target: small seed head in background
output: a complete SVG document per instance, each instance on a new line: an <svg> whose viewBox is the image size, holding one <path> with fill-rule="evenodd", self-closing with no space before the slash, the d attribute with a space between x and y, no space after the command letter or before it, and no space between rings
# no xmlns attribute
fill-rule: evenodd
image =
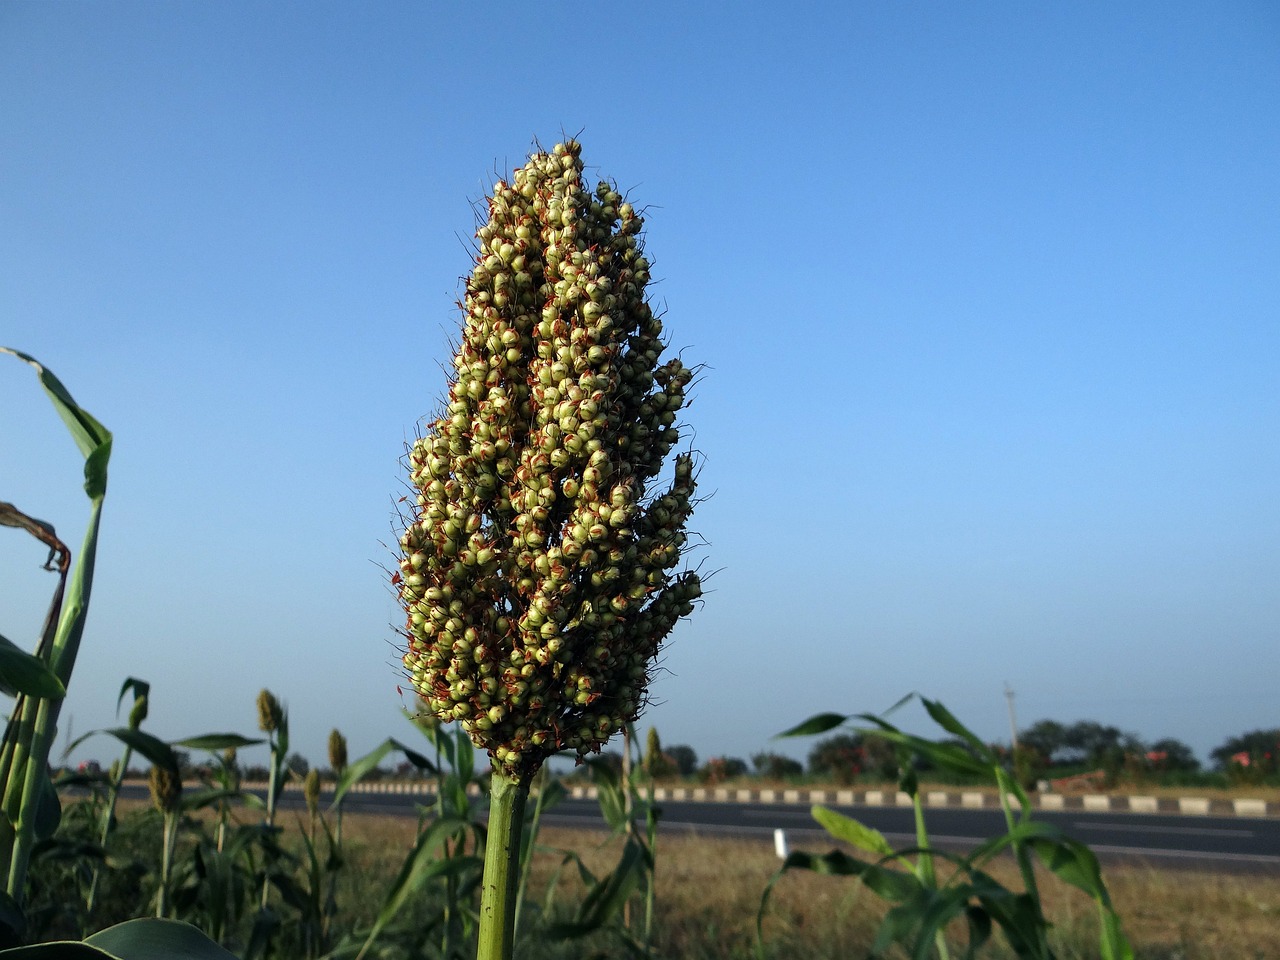
<svg viewBox="0 0 1280 960"><path fill-rule="evenodd" d="M179 776L169 768L159 765L153 765L150 770L148 780L149 791L155 808L162 813L168 813L176 810L182 791L182 784Z"/></svg>
<svg viewBox="0 0 1280 960"><path fill-rule="evenodd" d="M328 740L328 752L329 764L336 776L341 777L348 764L348 758L347 741L337 728L331 731Z"/></svg>
<svg viewBox="0 0 1280 960"><path fill-rule="evenodd" d="M260 692L257 699L258 723L260 730L268 734L273 733L280 727L283 717L283 710L277 698L268 690L264 688Z"/></svg>
<svg viewBox="0 0 1280 960"><path fill-rule="evenodd" d="M303 790L306 806L310 816L314 817L318 815L321 789L321 782L319 769L313 768L308 771L303 783Z"/></svg>

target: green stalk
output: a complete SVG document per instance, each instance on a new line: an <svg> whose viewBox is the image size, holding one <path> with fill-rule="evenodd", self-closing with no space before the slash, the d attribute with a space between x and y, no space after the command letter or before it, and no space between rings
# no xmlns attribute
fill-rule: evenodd
<svg viewBox="0 0 1280 960"><path fill-rule="evenodd" d="M446 958L453 956L454 907L457 902L457 880L451 871L445 879L446 894L442 910L441 955ZM446 779L442 762L442 751L439 731L438 727L432 729L431 739L435 749L435 794L434 803L437 819L446 816L444 796ZM454 856L453 842L446 838L442 843L442 851L446 861ZM419 837L424 829L424 821L420 817L418 827Z"/></svg>
<svg viewBox="0 0 1280 960"><path fill-rule="evenodd" d="M647 786L647 803L646 818L648 849L651 860L648 872L645 899L644 945L647 952L651 947L656 894L656 844L658 836L658 818L655 805L655 789L653 777L649 776Z"/></svg>
<svg viewBox="0 0 1280 960"><path fill-rule="evenodd" d="M930 852L930 844L924 816L923 803L917 790L912 795L914 817L916 833L916 843L919 850L916 874L922 885L932 890L937 890L937 882L933 856ZM934 939L936 949L941 960L948 960L949 954L943 930L937 930Z"/></svg>
<svg viewBox="0 0 1280 960"><path fill-rule="evenodd" d="M548 776L544 766L537 775L542 782L535 800L535 807L529 828L531 837L528 855L524 857L521 867L514 910L515 931L518 932L533 861L533 846L539 833L540 829Z"/></svg>
<svg viewBox="0 0 1280 960"><path fill-rule="evenodd" d="M103 814L100 832L100 843L105 851L108 842L121 788L132 754L132 748L126 745L120 763L117 775L110 780L107 803ZM86 914L91 917L96 903L96 898L101 876L100 864L95 863L92 869L92 878L86 900Z"/></svg>
<svg viewBox="0 0 1280 960"><path fill-rule="evenodd" d="M83 633L90 596L102 507L107 487L107 469L112 447L112 434L88 412L79 407L61 382L30 355L2 346L0 352L11 354L35 368L42 385L85 459L84 488L92 506L79 560L71 570L69 589L64 598L60 584L38 652L65 689L69 684ZM55 739L61 699L35 698L22 694L16 699L0 756L0 775L4 783L3 814L0 818L0 862L4 866L5 891L17 904L23 904L28 863L35 843L35 821L42 794L47 788L47 763ZM57 616L56 630L52 630L52 617ZM52 645L46 645L52 631Z"/></svg>
<svg viewBox="0 0 1280 960"><path fill-rule="evenodd" d="M8 791L5 798L5 810L15 829L5 891L17 902L23 903L28 864L35 842L35 818L47 773L48 760L57 734L57 723L62 703L62 699L35 699L23 696L21 708L21 741L14 755L14 764L9 770ZM50 666L57 677L68 687L82 636L89 601L103 498L93 497L90 517L82 547L80 561L72 570L69 593L63 607L50 659ZM14 790L13 774L22 771L20 793Z"/></svg>
<svg viewBox="0 0 1280 960"><path fill-rule="evenodd" d="M169 891L171 883L172 864L176 845L178 809L163 812L163 840L160 885L157 900L157 917L166 918L169 908Z"/></svg>
<svg viewBox="0 0 1280 960"><path fill-rule="evenodd" d="M281 753L274 730L271 734L271 756L269 770L268 788L264 822L269 831L273 829L278 798L281 762ZM264 855L264 872L260 900L260 909L265 910L269 904L270 884L270 864L266 862L270 858Z"/></svg>
<svg viewBox="0 0 1280 960"><path fill-rule="evenodd" d="M529 792L530 777L514 778L495 767L492 773L490 791L490 804L481 899L477 960L511 960L514 940L516 895L519 875L519 858L525 806Z"/></svg>
<svg viewBox="0 0 1280 960"><path fill-rule="evenodd" d="M1025 844L1016 840L1013 845L1015 856L1026 891L1033 901L1039 923L1037 924L1040 940L1038 945L1043 955L1050 955L1045 938L1047 923L1044 916L1033 864L1028 850ZM1008 797L1010 792L1006 774L1003 769L997 768L995 772L1000 801L1005 818L1008 831L1013 832L1016 822Z"/></svg>

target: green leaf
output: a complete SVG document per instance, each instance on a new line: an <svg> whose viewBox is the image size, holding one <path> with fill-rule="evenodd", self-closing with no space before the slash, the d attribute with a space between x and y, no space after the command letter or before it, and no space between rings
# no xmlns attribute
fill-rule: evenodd
<svg viewBox="0 0 1280 960"><path fill-rule="evenodd" d="M937 742L903 732L886 724L871 728L859 728L860 733L873 734L891 742L911 754L927 760L936 767L962 775L989 778L991 774L990 766L977 759L965 748L954 743Z"/></svg>
<svg viewBox="0 0 1280 960"><path fill-rule="evenodd" d="M107 467L112 441L112 433L78 405L60 381L41 364L29 355L8 347L0 347L0 353L8 353L26 362L36 370L42 386L69 430L82 455L86 458L85 469L85 490L91 500L99 500L105 494L107 479Z"/></svg>
<svg viewBox="0 0 1280 960"><path fill-rule="evenodd" d="M453 762L459 778L464 785L470 783L475 775L475 749L467 733L459 727L455 733L455 744L453 752Z"/></svg>
<svg viewBox="0 0 1280 960"><path fill-rule="evenodd" d="M546 936L557 939L571 939L589 935L602 927L617 913L644 877L648 864L647 852L635 838L630 838L624 847L617 866L588 892L583 901L577 917L573 921L550 924L546 931Z"/></svg>
<svg viewBox="0 0 1280 960"><path fill-rule="evenodd" d="M226 800L242 800L253 795L247 791L228 788L217 788L215 789L206 789L190 793L183 793L180 803L182 811L187 812L205 808Z"/></svg>
<svg viewBox="0 0 1280 960"><path fill-rule="evenodd" d="M774 739L789 737L816 735L838 727L849 718L844 715L833 713L823 713L811 717L800 724L776 735Z"/></svg>
<svg viewBox="0 0 1280 960"><path fill-rule="evenodd" d="M626 809L625 792L618 773L603 759L593 759L586 762L591 770L592 778L597 790L597 801L604 819L615 833L625 829L629 820Z"/></svg>
<svg viewBox="0 0 1280 960"><path fill-rule="evenodd" d="M1122 929L1120 917L1113 910L1106 908L1100 908L1101 919L1100 942L1100 949L1103 960L1134 960L1134 952Z"/></svg>
<svg viewBox="0 0 1280 960"><path fill-rule="evenodd" d="M127 960L235 960L234 955L210 939L194 926L184 922L155 918L145 918L130 921L114 926L88 937L85 942Z"/></svg>
<svg viewBox="0 0 1280 960"><path fill-rule="evenodd" d="M19 648L0 634L0 692L11 697L23 693L36 698L59 699L65 696L65 686L43 660Z"/></svg>
<svg viewBox="0 0 1280 960"><path fill-rule="evenodd" d="M47 770L40 774L35 810L34 822L35 838L42 840L52 837L56 832L62 817L61 801Z"/></svg>
<svg viewBox="0 0 1280 960"><path fill-rule="evenodd" d="M253 739L232 733L217 733L197 736L173 741L171 745L196 750L218 751L230 748L241 748L259 745L266 741L262 739Z"/></svg>
<svg viewBox="0 0 1280 960"><path fill-rule="evenodd" d="M811 816L834 838L848 843L860 849L878 856L887 857L894 855L894 849L880 832L864 825L860 822L821 805L816 805L811 808Z"/></svg>
<svg viewBox="0 0 1280 960"><path fill-rule="evenodd" d="M919 880L912 874L860 860L838 851L832 851L821 856L798 851L790 854L784 862L782 870L805 869L821 874L857 877L881 898L893 902L906 901L922 888Z"/></svg>
<svg viewBox="0 0 1280 960"><path fill-rule="evenodd" d="M331 802L331 808L336 806L353 786L374 770L386 755L394 750L400 750L416 764L423 764L420 768L436 773L436 768L424 757L393 738L388 738L372 751L348 765L343 774L336 784L333 798Z"/></svg>
<svg viewBox="0 0 1280 960"><path fill-rule="evenodd" d="M998 758L992 753L991 749L966 727L943 705L939 702L920 697L921 702L933 720L947 732L964 740L987 765L998 765Z"/></svg>
<svg viewBox="0 0 1280 960"><path fill-rule="evenodd" d="M1102 878L1099 862L1091 850L1084 844L1066 837L1037 837L1028 838L1027 844L1034 849L1048 868L1061 880L1087 893L1105 907L1110 908L1111 903L1108 891Z"/></svg>
<svg viewBox="0 0 1280 960"><path fill-rule="evenodd" d="M97 733L104 733L114 737L149 760L154 765L165 767L175 772L178 772L178 762L173 750L169 744L150 734L137 729L125 728L113 728L93 732L84 736L87 737Z"/></svg>
<svg viewBox="0 0 1280 960"><path fill-rule="evenodd" d="M466 831L470 825L465 819L448 817L435 820L421 833L386 896L382 907L369 933L365 946L367 948L401 909L409 898L433 877L458 874L472 869L481 870L484 862L476 856L457 856L436 858L436 852L446 840Z"/></svg>
<svg viewBox="0 0 1280 960"><path fill-rule="evenodd" d="M128 677L123 683L117 698L117 715L125 696L130 690L134 691L135 699L149 697L150 683L133 677Z"/></svg>
<svg viewBox="0 0 1280 960"><path fill-rule="evenodd" d="M57 941L5 950L0 950L0 957L4 960L127 960L120 955L109 953L104 950L83 942Z"/></svg>

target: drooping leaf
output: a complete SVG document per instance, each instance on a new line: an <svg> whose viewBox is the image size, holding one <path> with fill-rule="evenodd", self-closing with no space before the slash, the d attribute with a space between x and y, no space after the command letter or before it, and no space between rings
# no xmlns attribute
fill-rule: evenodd
<svg viewBox="0 0 1280 960"><path fill-rule="evenodd" d="M335 785L331 807L336 806L353 786L375 769L387 754L394 750L398 750L405 754L416 765L422 764L419 768L435 773L437 768L424 757L394 738L387 738L377 747L362 757L349 764Z"/></svg>
<svg viewBox="0 0 1280 960"><path fill-rule="evenodd" d="M0 634L0 693L12 697L22 692L36 698L59 699L66 695L64 685L43 660L21 649Z"/></svg>
<svg viewBox="0 0 1280 960"><path fill-rule="evenodd" d="M962 739L982 761L993 766L999 762L988 745L984 743L966 727L940 702L920 697L921 702L933 720L947 732Z"/></svg>
<svg viewBox="0 0 1280 960"><path fill-rule="evenodd" d="M572 939L588 935L601 928L618 912L645 875L648 859L643 845L635 838L630 838L625 845L617 866L588 891L574 920L550 924L546 931L547 936L554 939Z"/></svg>
<svg viewBox="0 0 1280 960"><path fill-rule="evenodd" d="M784 862L782 870L803 869L822 874L857 877L880 897L891 902L907 900L921 888L920 881L912 874L857 859L839 851L831 851L826 854L816 855L798 851L790 853Z"/></svg>
<svg viewBox="0 0 1280 960"><path fill-rule="evenodd" d="M794 851L787 856L782 865L768 881L762 894L756 920L758 948L763 944L763 924L768 902L773 889L782 876L792 870L801 869L827 875L856 877L880 897L892 903L908 901L922 890L921 882L912 874L887 868L878 863L870 863L833 849L828 854L818 855L802 851Z"/></svg>
<svg viewBox="0 0 1280 960"><path fill-rule="evenodd" d="M906 733L886 725L875 729L860 728L859 732L875 735L889 741L909 753L927 760L936 767L946 771L967 776L989 777L992 769L977 758L964 747L954 743L933 741Z"/></svg>
<svg viewBox="0 0 1280 960"><path fill-rule="evenodd" d="M1047 867L1061 880L1085 892L1107 908L1111 906L1110 898L1101 874L1101 870L1096 855L1084 844L1064 836L1056 837L1035 836L1027 840L1028 845L1035 850Z"/></svg>
<svg viewBox="0 0 1280 960"><path fill-rule="evenodd" d="M39 840L47 839L55 834L61 821L62 811L60 798L47 771L41 771L34 815L34 835Z"/></svg>
<svg viewBox="0 0 1280 960"><path fill-rule="evenodd" d="M792 737L816 735L838 727L849 718L844 715L833 713L822 713L811 717L805 721L783 732L776 735L774 739Z"/></svg>
<svg viewBox="0 0 1280 960"><path fill-rule="evenodd" d="M56 941L32 945L0 950L0 960L126 960L122 955L111 953L83 942L69 941Z"/></svg>
<svg viewBox="0 0 1280 960"><path fill-rule="evenodd" d="M234 748L238 749L262 744L265 740L249 738L233 733L217 733L196 736L173 741L171 745L194 750L218 751Z"/></svg>
<svg viewBox="0 0 1280 960"><path fill-rule="evenodd" d="M170 745L156 737L141 730L126 727L94 731L79 739L82 740L95 734L106 734L114 737L144 757L155 765L165 767L175 772L179 769L177 757Z"/></svg>
<svg viewBox="0 0 1280 960"><path fill-rule="evenodd" d="M437 857L437 852L445 841L467 830L470 824L462 818L447 817L436 820L420 834L411 852L402 865L398 875L385 896L383 904L366 940L365 949L374 942L384 928L403 907L407 900L431 878L450 874L455 875L465 871L482 869L484 861L474 856Z"/></svg>
<svg viewBox="0 0 1280 960"><path fill-rule="evenodd" d="M85 943L124 960L235 960L234 955L210 939L192 924L157 917L131 920L106 929L87 938Z"/></svg>
<svg viewBox="0 0 1280 960"><path fill-rule="evenodd" d="M619 775L607 761L597 758L587 762L591 772L593 782L597 790L597 801L605 821L615 833L626 829L629 819L626 807L625 791Z"/></svg>
<svg viewBox="0 0 1280 960"><path fill-rule="evenodd" d="M36 370L41 384L61 418L67 426L79 450L85 458L85 490L91 500L100 499L105 493L107 478L107 466L112 440L112 433L77 404L57 377L31 356L8 347L0 347L0 353L8 353L26 362Z"/></svg>
<svg viewBox="0 0 1280 960"><path fill-rule="evenodd" d="M812 817L833 837L879 857L892 856L895 852L882 833L838 812L821 805L814 805L811 810Z"/></svg>

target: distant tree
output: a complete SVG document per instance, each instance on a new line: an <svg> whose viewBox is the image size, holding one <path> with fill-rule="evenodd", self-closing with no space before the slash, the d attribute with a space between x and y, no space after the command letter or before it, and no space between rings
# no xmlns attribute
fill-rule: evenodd
<svg viewBox="0 0 1280 960"><path fill-rule="evenodd" d="M306 758L300 754L295 752L287 757L285 765L294 776L300 780L304 778L309 771L309 763Z"/></svg>
<svg viewBox="0 0 1280 960"><path fill-rule="evenodd" d="M752 756L752 762L758 775L768 779L783 780L801 776L805 770L803 766L798 760L775 753L767 752Z"/></svg>
<svg viewBox="0 0 1280 960"><path fill-rule="evenodd" d="M958 749L976 759L977 757L970 745L961 737L947 737L936 741L941 745L945 746L950 749ZM928 756L918 755L912 761L913 768L919 772L929 772L936 770L936 765ZM897 759L895 754L894 763L896 768Z"/></svg>
<svg viewBox="0 0 1280 960"><path fill-rule="evenodd" d="M811 751L808 758L808 766L810 773L820 777L830 777L843 784L851 783L862 772L865 758L862 734L838 734L818 742Z"/></svg>
<svg viewBox="0 0 1280 960"><path fill-rule="evenodd" d="M1046 772L1048 764L1045 755L1039 750L1020 741L1017 748L1009 751L1008 756L1014 776L1018 783L1026 789L1033 789Z"/></svg>
<svg viewBox="0 0 1280 960"><path fill-rule="evenodd" d="M713 757L708 760L698 773L701 780L707 783L718 783L738 778L747 774L748 766L742 759L733 757Z"/></svg>
<svg viewBox="0 0 1280 960"><path fill-rule="evenodd" d="M606 766L615 773L620 775L623 767L623 758L621 753L614 751L601 751L596 758L596 762L600 763Z"/></svg>
<svg viewBox="0 0 1280 960"><path fill-rule="evenodd" d="M891 742L875 733L863 735L864 772L884 780L896 780L899 773L899 762L897 750Z"/></svg>
<svg viewBox="0 0 1280 960"><path fill-rule="evenodd" d="M1147 749L1145 759L1151 768L1158 771L1183 772L1191 772L1200 769L1200 763L1189 746L1180 740L1169 738L1165 738L1150 744Z"/></svg>
<svg viewBox="0 0 1280 960"><path fill-rule="evenodd" d="M1228 739L1209 754L1219 770L1230 772L1234 769L1245 769L1259 777L1275 772L1280 755L1280 728L1254 730Z"/></svg>
<svg viewBox="0 0 1280 960"><path fill-rule="evenodd" d="M681 776L688 776L693 774L698 768L697 754L691 746L682 744L669 747L664 751L666 756L674 765L677 773Z"/></svg>
<svg viewBox="0 0 1280 960"><path fill-rule="evenodd" d="M1035 751L1041 756L1045 765L1061 761L1060 753L1066 748L1066 729L1060 722L1044 719L1036 722L1018 733L1019 746Z"/></svg>
<svg viewBox="0 0 1280 960"><path fill-rule="evenodd" d="M725 779L735 779L746 775L749 771L748 764L740 758L734 757L725 757L720 759L723 767Z"/></svg>

